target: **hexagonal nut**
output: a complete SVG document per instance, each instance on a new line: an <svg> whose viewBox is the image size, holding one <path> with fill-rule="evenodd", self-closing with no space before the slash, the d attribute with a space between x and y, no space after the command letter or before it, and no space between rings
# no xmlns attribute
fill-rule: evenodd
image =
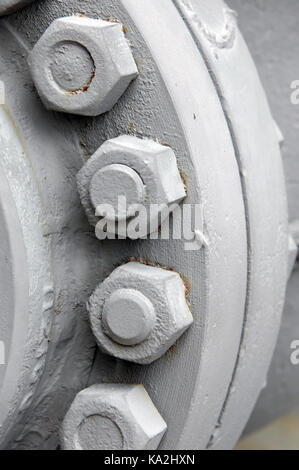
<svg viewBox="0 0 299 470"><path fill-rule="evenodd" d="M9 14L14 12L18 9L23 7L32 2L34 0L2 0L0 6L0 16Z"/></svg>
<svg viewBox="0 0 299 470"><path fill-rule="evenodd" d="M93 386L80 392L76 397L64 419L61 430L61 445L64 450L156 450L167 428L167 425L155 407L146 391L142 385L102 384Z"/></svg>
<svg viewBox="0 0 299 470"><path fill-rule="evenodd" d="M297 261L298 255L298 247L296 242L292 234L289 234L288 243L288 277L289 279L293 271L295 265Z"/></svg>
<svg viewBox="0 0 299 470"><path fill-rule="evenodd" d="M89 300L88 307L92 329L98 344L102 351L110 355L124 360L141 364L148 364L160 358L192 324L193 320L186 298L186 289L183 281L178 273L161 268L150 266L134 261L126 264L114 270L110 276L97 288Z"/></svg>
<svg viewBox="0 0 299 470"><path fill-rule="evenodd" d="M40 97L47 109L57 111L89 116L96 116L111 110L127 88L132 80L138 76L138 70L128 43L124 35L122 24L77 16L71 16L58 19L54 21L38 41L29 56L29 64L34 82Z"/></svg>
<svg viewBox="0 0 299 470"><path fill-rule="evenodd" d="M106 141L87 162L78 174L77 180L79 193L88 218L91 224L95 225L99 222L101 213L98 207L115 206L119 197L125 197L129 207L132 202L145 209L147 215L144 228L144 233L140 233L140 237L158 229L158 221L163 222L169 215L172 205L180 203L186 197L186 190L179 171L175 154L171 148L148 139L141 139L133 136L123 135L117 138ZM99 173L112 168L119 164L135 172L135 176L123 176L124 172L118 171L110 172L109 178L104 179ZM102 183L92 188L93 193L91 198L91 187L96 178ZM158 205L170 210L156 213ZM134 225L135 217L130 217L129 222ZM133 187L136 200L132 201Z"/></svg>

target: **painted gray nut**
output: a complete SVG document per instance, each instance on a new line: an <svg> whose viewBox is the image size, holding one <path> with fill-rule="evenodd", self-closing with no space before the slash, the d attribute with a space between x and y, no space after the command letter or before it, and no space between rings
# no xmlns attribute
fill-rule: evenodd
<svg viewBox="0 0 299 470"><path fill-rule="evenodd" d="M38 92L45 106L51 110L89 116L96 116L111 110L127 88L132 80L138 76L138 70L128 43L123 32L123 28L121 24L103 20L77 16L59 18L53 22L36 44L29 56L29 63L33 79Z"/></svg>
<svg viewBox="0 0 299 470"><path fill-rule="evenodd" d="M80 392L76 397L64 419L61 430L61 445L64 450L156 450L168 426L159 413L142 385L102 384L93 386Z"/></svg>
<svg viewBox="0 0 299 470"><path fill-rule="evenodd" d="M18 9L23 7L28 4L32 2L34 0L1 0L0 5L0 16L3 15L9 14L14 12Z"/></svg>
<svg viewBox="0 0 299 470"><path fill-rule="evenodd" d="M97 226L96 235L100 239L109 235L113 237L116 233L129 238L141 238L149 233L157 231L161 222L168 217L173 208L185 198L186 191L178 169L176 157L171 148L148 139L141 139L133 136L123 135L122 136L106 141L87 162L80 171L77 179L80 196L90 223ZM144 225L140 224L140 218L136 213L136 208L139 215L141 206L147 216L143 219ZM138 217L139 233L136 234L135 226ZM105 219L115 222L105 226ZM121 198L125 201L124 205L120 204ZM159 207L165 208L161 212ZM101 231L104 226L105 232Z"/></svg>
<svg viewBox="0 0 299 470"><path fill-rule="evenodd" d="M124 360L141 364L148 364L160 358L190 326L193 322L193 318L186 300L186 289L182 279L178 273L161 268L150 266L137 262L130 262L116 269L112 273L95 291L89 300L88 307L92 329L99 346L105 353Z"/></svg>

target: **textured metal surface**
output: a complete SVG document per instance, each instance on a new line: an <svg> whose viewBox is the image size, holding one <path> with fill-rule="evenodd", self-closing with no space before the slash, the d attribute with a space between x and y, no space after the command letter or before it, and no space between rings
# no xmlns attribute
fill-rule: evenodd
<svg viewBox="0 0 299 470"><path fill-rule="evenodd" d="M3 254L4 258L4 266L7 265L10 272L7 277L5 283L1 285L2 301L8 300L10 305L3 306L7 321L9 325L2 324L4 331L1 336L7 346L6 356L8 360L2 380L0 421L1 425L0 440L7 440L11 429L22 412L29 406L45 363L48 345L47 339L51 328L51 321L50 312L53 307L53 285L50 274L50 262L48 241L43 237L42 224L44 216L38 190L32 178L30 166L22 141L7 110L0 107L0 131L1 165L3 184L2 189L3 193L4 215L3 226L7 228L7 234L4 238ZM5 241L9 252L5 253Z"/></svg>
<svg viewBox="0 0 299 470"><path fill-rule="evenodd" d="M295 268L296 263L298 256L298 245L294 237L291 232L289 235L289 252L288 271L288 278L290 278Z"/></svg>
<svg viewBox="0 0 299 470"><path fill-rule="evenodd" d="M79 16L71 16L58 19L52 23L39 40L33 49L29 57L31 71L35 85L43 102L47 108L56 111L89 116L95 116L110 111L127 88L132 80L137 77L138 71L128 43L125 38L122 25L118 23Z"/></svg>
<svg viewBox="0 0 299 470"><path fill-rule="evenodd" d="M185 198L186 192L177 164L176 156L172 149L149 139L142 139L127 135L123 135L106 141L87 162L78 174L78 188L81 199L90 223L96 225L100 220L99 216L103 215L102 211L108 212L107 220L127 220L128 224L134 225L139 220L138 207L142 207L146 212L147 217L144 223L144 227L139 228L139 238L143 237L152 232L156 232L159 226L174 209L171 209ZM107 178L107 169L120 163L135 172L128 178L120 171L115 172ZM106 228L106 232L113 236L117 233L122 234L125 224L115 225L110 228L110 224ZM101 178L95 189L94 180L99 171L106 169L105 179ZM121 198L125 198L125 215L118 214L123 211L118 208L121 202ZM109 215L109 205L115 216ZM101 236L100 230L96 230L96 234ZM158 210L152 211L156 204ZM127 209L132 212L127 214Z"/></svg>
<svg viewBox="0 0 299 470"><path fill-rule="evenodd" d="M34 0L1 0L0 9L0 16L2 15L6 15L12 13L18 9L23 7L32 2Z"/></svg>
<svg viewBox="0 0 299 470"><path fill-rule="evenodd" d="M89 302L89 312L93 331L99 345L103 351L118 358L141 364L149 364L158 359L170 348L191 325L193 320L187 301L186 288L179 274L165 269L134 262L130 262L118 268L96 289ZM111 316L115 316L118 311L117 319L120 323L119 329L114 328L114 332L118 331L118 335L122 340L126 339L125 332L134 331L134 326L138 321L138 317L146 315L151 327L147 333L147 325L143 323L146 332L142 331L137 336L145 334L145 338L125 347L123 341L119 342L115 338L111 338L111 327L110 333L106 330L110 322L115 322ZM133 301L132 292L129 298L125 296L125 292L134 288L136 293L140 293L144 298L134 302L133 317L126 316L132 309L132 304L128 310L128 300ZM109 299L118 292L124 294L117 297L116 305L109 313ZM151 304L145 303L146 299ZM104 312L108 307L108 312Z"/></svg>
<svg viewBox="0 0 299 470"><path fill-rule="evenodd" d="M34 93L26 61L28 51L2 23L0 30L0 43L6 46L0 50L0 78L6 85L6 104L0 107L1 125L0 131L1 147L1 174L5 174L8 187L3 204L11 204L6 224L13 235L10 242L10 251L1 253L13 268L14 285L5 291L5 297L11 297L12 303L6 312L12 323L12 348L9 352L3 387L1 387L1 448L56 448L58 441L58 427L75 393L86 385L94 353L94 342L90 332L84 302L88 297L92 288L89 284L97 270L96 248L88 232L89 227L85 219L76 190L76 174L82 163L81 151L70 126L55 116L49 116ZM5 190L4 182L0 191Z"/></svg>
<svg viewBox="0 0 299 470"><path fill-rule="evenodd" d="M166 430L167 426L142 385L135 385L103 384L90 387L80 392L75 399L63 422L61 433L62 448L66 450L152 450L157 448Z"/></svg>
<svg viewBox="0 0 299 470"><path fill-rule="evenodd" d="M22 431L11 447L54 448L57 443L57 430L62 414L88 375L93 342L88 335L84 303L95 287L116 267L134 258L173 269L184 277L190 291L189 300L194 319L194 325L167 354L147 367L126 363L97 352L89 383L142 383L169 426L159 448L176 449L218 447L231 447L237 440L264 380L277 333L287 271L287 230L284 191L276 131L251 60L237 29L233 15L222 7L222 2L199 1L197 12L189 1L175 2L157 0L83 1L78 0L59 2L44 0L41 8L34 3L24 11L9 18L1 30L1 35L12 36L5 30L16 31L21 42L28 41L28 48L11 63L11 76L26 81L27 88L19 87L17 93L35 103L34 112L31 104L22 108L21 129L31 144L30 153L38 181L43 181L42 193L46 203L54 269L56 307L67 315L55 315L54 341L41 384L35 395L38 399L15 433ZM89 157L106 141L124 134L133 134L137 137L153 139L172 147L187 185L186 203L199 204L194 251L186 251L184 240L96 241L83 221L74 184L74 175ZM64 116L45 112L34 94L26 64L27 52L56 18L83 11L89 17L117 20L124 25L140 74L110 112L95 119ZM28 115L34 121L43 145L34 145L33 130L28 131ZM177 6L191 6L191 18L185 22ZM15 85L6 79L10 94ZM10 59L10 48L2 52ZM1 79L9 70L2 67ZM20 108L21 97L15 104L16 110ZM263 136L260 132L260 119L263 123ZM190 15L190 7L183 15Z"/></svg>
<svg viewBox="0 0 299 470"><path fill-rule="evenodd" d="M290 97L292 92L291 85L298 76L299 35L297 25L297 20L299 13L299 3L295 0L287 0L282 3L276 0L255 2L248 0L228 0L229 5L237 11L240 26L258 69L263 84L267 93L275 119L284 137L282 152L287 189L290 223L299 219L299 209L298 205L299 195L298 138L299 107L291 103ZM293 273L288 286L281 328L276 348L266 382L267 386L262 392L246 431L252 431L289 411L298 405L299 376L297 368L290 362L291 342L299 338L298 307L299 303L298 290L298 268Z"/></svg>

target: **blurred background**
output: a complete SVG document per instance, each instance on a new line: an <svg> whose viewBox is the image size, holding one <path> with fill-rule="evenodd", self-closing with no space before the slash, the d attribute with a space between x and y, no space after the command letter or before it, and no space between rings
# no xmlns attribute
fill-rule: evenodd
<svg viewBox="0 0 299 470"><path fill-rule="evenodd" d="M291 83L299 78L299 0L227 0L228 5L237 12L239 26L249 47L268 97L274 118L283 134L285 141L282 149L287 185L290 222L299 219L299 106L291 103ZM288 287L287 298L280 335L269 374L267 386L262 393L245 433L237 447L238 450L256 449L299 450L299 366L292 365L290 361L290 345L293 340L299 339L299 269L294 271Z"/></svg>

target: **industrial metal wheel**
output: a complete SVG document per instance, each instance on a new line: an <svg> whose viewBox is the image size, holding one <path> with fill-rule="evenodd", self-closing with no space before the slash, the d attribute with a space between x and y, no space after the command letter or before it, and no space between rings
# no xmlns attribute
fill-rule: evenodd
<svg viewBox="0 0 299 470"><path fill-rule="evenodd" d="M0 370L0 447L17 449L55 449L59 444L59 430L63 419L77 393L92 384L142 384L168 426L160 445L161 449L211 449L232 448L241 434L265 381L278 333L287 280L288 254L288 225L285 189L277 131L254 65L236 23L235 14L220 0L114 0L63 1L37 0L25 8L0 20L0 79L5 85L5 103L0 108L0 159L1 302L0 340L5 354ZM200 214L192 249L186 249L185 240L97 240L82 208L76 184L77 173L104 142L122 135L151 140L171 147L176 156L178 168L183 175L187 191L183 204L191 204ZM95 345L85 304L94 290L116 268L132 260L177 271L188 286L188 299L194 323L171 348L157 360L148 365L133 364L103 353ZM84 17L120 22L140 73L109 111L97 116L74 107L75 115L61 112L49 89L43 90L45 72L43 54L34 57L35 70L41 60L40 77L30 73L27 55L54 20L79 14ZM87 87L67 92L70 98L86 91ZM66 73L77 74L77 61L72 72L69 62ZM95 448L99 443L86 441L85 447Z"/></svg>

